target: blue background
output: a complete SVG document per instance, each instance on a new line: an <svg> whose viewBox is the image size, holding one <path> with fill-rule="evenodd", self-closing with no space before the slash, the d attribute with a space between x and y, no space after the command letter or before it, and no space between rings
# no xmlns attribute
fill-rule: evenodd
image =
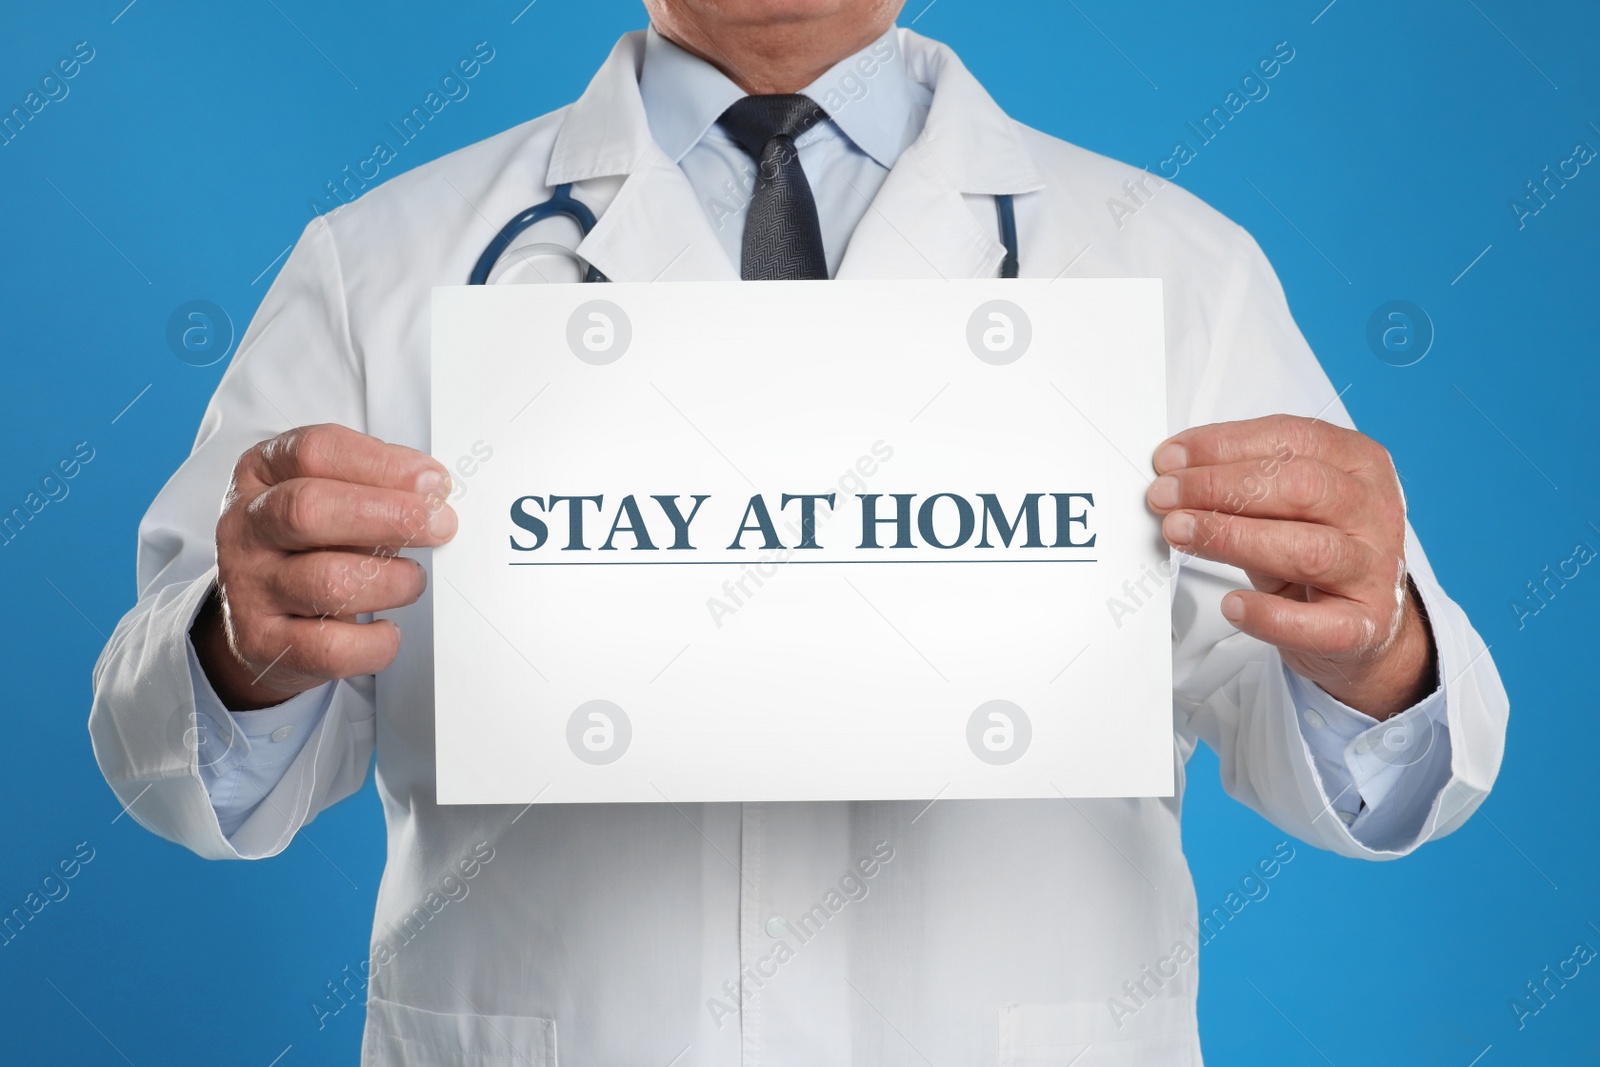
<svg viewBox="0 0 1600 1067"><path fill-rule="evenodd" d="M1593 3L1438 0L1392 5L1363 0L1251 0L1226 4L913 0L900 21L952 45L1015 118L1106 154L1152 167L1281 40L1297 55L1179 180L1256 235L1280 273L1301 326L1361 426L1392 449L1435 569L1490 643L1515 707L1505 767L1483 812L1459 832L1399 864L1360 864L1299 848L1297 857L1204 952L1202 1038L1211 1063L1446 1065L1600 1063L1600 967L1588 967L1520 1031L1509 1002L1583 940L1600 949L1596 717L1591 677L1600 580L1588 567L1520 627L1510 604L1580 542L1600 548L1593 466L1600 162L1590 164L1520 229L1508 202L1581 141L1600 149L1600 13ZM165 339L169 314L191 298L218 302L242 331L320 191L482 40L497 58L388 170L396 173L567 102L579 93L618 35L645 20L636 0L538 0L513 23L524 2L386 3L100 1L9 6L0 18L0 111L8 111L83 39L97 55L0 155L0 512L15 506L83 439L96 457L0 556L4 611L4 773L0 775L0 911L10 911L82 840L96 857L0 955L0 1059L8 1063L355 1063L363 1017L356 1006L318 1025L308 1002L364 956L383 853L381 814L370 783L269 864L204 863L124 818L93 763L86 731L91 664L132 601L135 522L187 449L224 363L199 369L175 358ZM1214 905L1283 835L1221 793L1212 756L1202 750L1191 767L1185 834L1203 911ZM1437 332L1426 359L1397 368L1368 347L1368 316L1393 298L1420 304Z"/></svg>

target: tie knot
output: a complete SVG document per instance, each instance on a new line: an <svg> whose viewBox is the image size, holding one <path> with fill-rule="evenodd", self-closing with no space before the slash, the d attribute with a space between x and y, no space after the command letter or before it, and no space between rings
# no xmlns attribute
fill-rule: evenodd
<svg viewBox="0 0 1600 1067"><path fill-rule="evenodd" d="M783 136L793 139L827 117L826 112L808 97L798 94L749 95L734 103L719 117L718 122L749 156L759 160L768 144L776 137Z"/></svg>

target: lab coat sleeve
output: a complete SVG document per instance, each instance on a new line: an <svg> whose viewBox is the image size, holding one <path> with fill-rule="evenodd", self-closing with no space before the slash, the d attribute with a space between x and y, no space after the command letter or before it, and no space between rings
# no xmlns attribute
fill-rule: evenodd
<svg viewBox="0 0 1600 1067"><path fill-rule="evenodd" d="M1175 717L1180 739L1190 746L1201 739L1218 754L1224 789L1285 830L1318 847L1359 858L1391 859L1458 828L1488 793L1498 773L1509 703L1487 649L1459 607L1444 594L1408 522L1405 547L1409 570L1427 612L1438 651L1439 690L1388 733L1388 746L1356 750L1376 735L1363 731L1341 755L1355 785L1384 793L1364 822L1347 825L1337 812L1349 801L1328 788L1332 755L1324 751L1322 771L1303 724L1307 701L1292 690L1292 680L1275 648L1235 630L1221 615L1221 599L1231 590L1250 587L1242 570L1208 561L1184 558L1173 592ZM1349 414L1293 321L1278 279L1253 239L1237 229L1225 287L1193 389L1173 407L1174 429L1283 412L1315 417L1350 428ZM1337 714L1325 704L1318 713Z"/></svg>
<svg viewBox="0 0 1600 1067"><path fill-rule="evenodd" d="M349 336L338 255L325 219L311 222L265 297L206 410L191 454L158 494L138 528L137 602L116 628L95 666L89 730L99 767L129 815L147 828L208 858L258 858L277 854L318 812L359 789L373 750L374 688L372 677L330 683L322 697L327 707L259 803L225 834L198 768L204 728L191 675L188 630L215 582L215 527L236 460L251 446L295 426L327 422L366 429L365 377ZM250 711L234 716L248 724Z"/></svg>

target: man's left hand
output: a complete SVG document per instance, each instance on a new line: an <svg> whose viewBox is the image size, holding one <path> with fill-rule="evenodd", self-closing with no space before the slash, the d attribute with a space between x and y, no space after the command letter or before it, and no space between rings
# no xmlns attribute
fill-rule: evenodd
<svg viewBox="0 0 1600 1067"><path fill-rule="evenodd" d="M1229 592L1222 601L1222 614L1241 631L1277 647L1288 666L1346 704L1381 720L1408 708L1434 690L1437 658L1430 630L1408 581L1404 555L1405 501L1388 451L1366 435L1312 419L1282 415L1189 428L1164 442L1153 455L1157 477L1148 491L1149 504L1161 515L1166 541L1186 554L1242 568L1255 590Z"/></svg>

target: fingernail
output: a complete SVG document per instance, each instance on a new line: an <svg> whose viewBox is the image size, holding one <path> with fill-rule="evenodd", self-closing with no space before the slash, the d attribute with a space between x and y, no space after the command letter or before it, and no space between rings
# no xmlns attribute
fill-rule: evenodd
<svg viewBox="0 0 1600 1067"><path fill-rule="evenodd" d="M1177 506L1179 499L1179 482L1174 476L1164 475L1154 480L1149 489L1148 498L1151 504L1158 509L1169 509Z"/></svg>
<svg viewBox="0 0 1600 1067"><path fill-rule="evenodd" d="M1184 512L1179 512L1168 517L1165 524L1169 542L1175 545L1186 545L1193 540L1196 527L1196 519L1192 513Z"/></svg>
<svg viewBox="0 0 1600 1067"><path fill-rule="evenodd" d="M1175 442L1169 442L1158 448L1153 460L1153 466L1159 474L1188 467L1188 452L1184 446Z"/></svg>
<svg viewBox="0 0 1600 1067"><path fill-rule="evenodd" d="M1222 602L1221 609L1225 618L1231 622L1236 624L1241 621L1245 613L1245 608L1242 596L1230 594Z"/></svg>
<svg viewBox="0 0 1600 1067"><path fill-rule="evenodd" d="M416 483L416 492L429 498L446 498L450 492L450 481L447 475L434 469L428 469L418 476Z"/></svg>
<svg viewBox="0 0 1600 1067"><path fill-rule="evenodd" d="M434 537L443 540L448 540L457 531L458 519L454 510L447 505L443 505L429 517L429 530Z"/></svg>

